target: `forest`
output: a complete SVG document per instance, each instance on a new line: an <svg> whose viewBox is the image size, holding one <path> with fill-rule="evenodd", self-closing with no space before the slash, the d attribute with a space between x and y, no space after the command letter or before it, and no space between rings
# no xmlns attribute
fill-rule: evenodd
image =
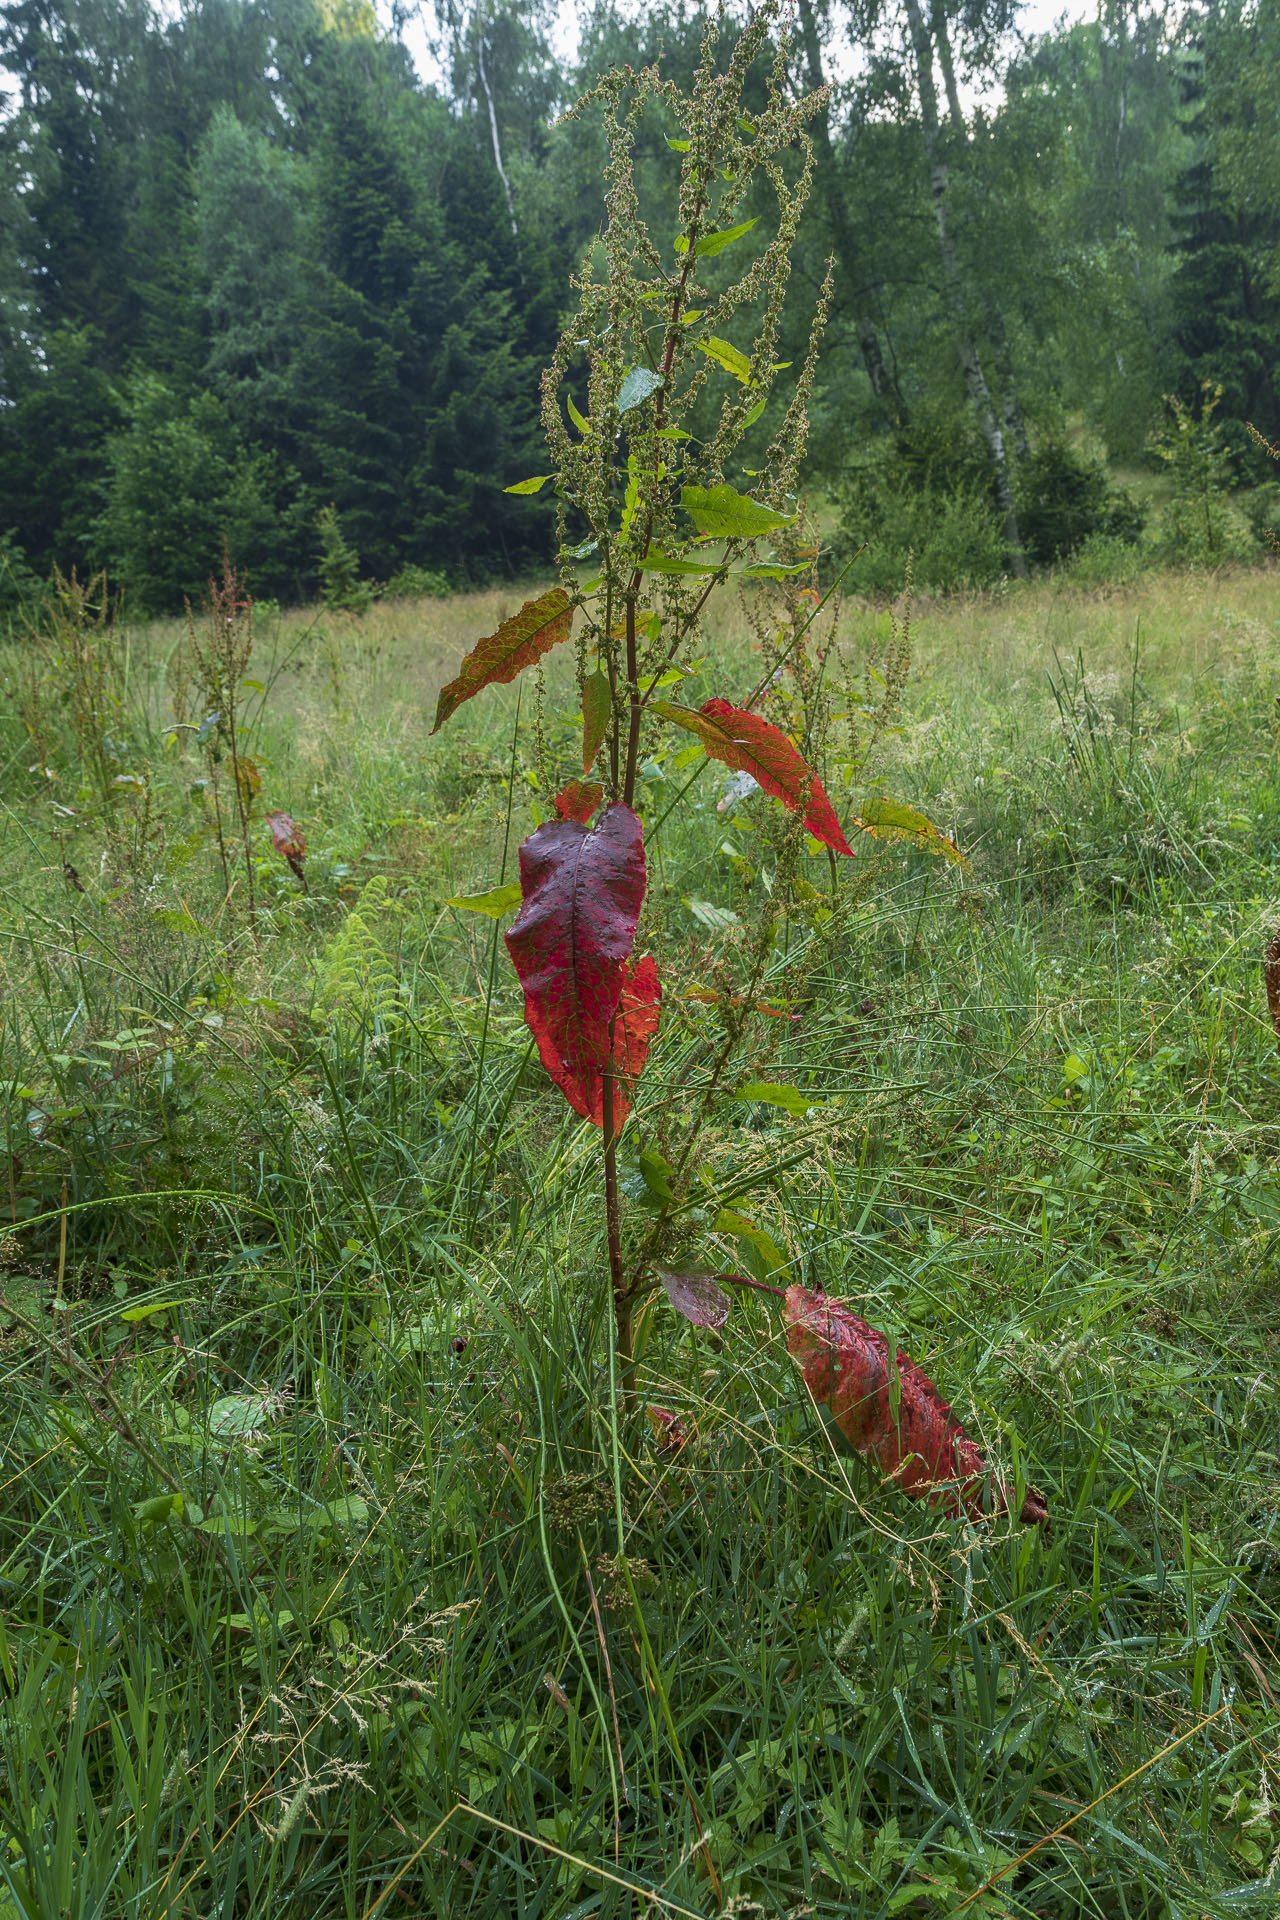
<svg viewBox="0 0 1280 1920"><path fill-rule="evenodd" d="M0 12L0 533L8 604L58 569L106 570L136 612L172 612L201 591L225 544L256 595L289 604L316 595L325 553L392 594L485 583L549 563L550 512L503 489L538 464L537 382L564 313L568 285L604 219L599 108L562 112L602 72L655 59L687 83L703 25L692 6L589 8L571 71L552 57L554 9L504 0L442 4L424 21L442 84L421 81L403 42L410 15L384 29L360 0L206 0L158 11L144 0L9 0ZM829 253L836 272L804 481L821 492L869 591L896 591L909 545L920 584L982 583L1086 552L1086 571L1124 575L1153 551L1212 560L1258 552L1277 497L1247 425L1273 440L1280 429L1280 15L1272 1L1155 8L1108 0L1093 17L1025 38L1013 0L881 4L798 0L790 85L829 89L814 125L816 183L799 232L781 352L793 358ZM673 159L657 123L641 137L639 193L661 197Z"/></svg>
<svg viewBox="0 0 1280 1920"><path fill-rule="evenodd" d="M1280 3L1125 4L1028 36L1009 0L772 0L585 10L570 57L563 9L489 0L375 17L365 0L0 0L0 1733L0 1920L1275 1920L1280 1900Z"/></svg>

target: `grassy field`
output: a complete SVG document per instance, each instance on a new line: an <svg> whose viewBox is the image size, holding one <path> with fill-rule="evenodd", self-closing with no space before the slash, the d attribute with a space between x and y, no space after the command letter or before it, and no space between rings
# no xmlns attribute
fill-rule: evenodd
<svg viewBox="0 0 1280 1920"><path fill-rule="evenodd" d="M1260 966L1280 913L1280 608L1274 568L1211 577L1160 575L1094 598L1054 584L916 607L912 682L867 783L927 809L972 856L969 871L861 836L834 900L788 911L767 984L801 1013L748 1031L741 1072L812 1093L805 1117L724 1096L705 1136L687 1251L712 1267L750 1260L843 1298L915 1354L1007 1473L1046 1492L1048 1529L946 1519L831 1450L766 1305L739 1303L722 1339L690 1330L659 1298L640 1318L640 1394L682 1416L692 1438L673 1458L616 1412L595 1144L536 1065L498 923L445 903L512 878L541 766L572 772L571 680L488 692L430 740L435 691L465 647L518 605L518 592L262 623L240 741L261 775L247 871L227 812L229 899L204 747L172 724L174 626L123 633L107 675L108 759L79 767L67 665L9 654L2 752L5 1183L0 1288L0 1920L404 1915L573 1920L590 1915L982 1916L1180 1920L1280 1913L1279 1061ZM651 857L651 939L665 955L667 1011L637 1106L640 1138L660 1140L696 1097L714 1012L686 992L728 968L769 866L769 808L758 798L718 807L724 773L652 759L642 786ZM259 823L264 807L287 808L308 836L305 894ZM889 642L888 615L846 603L840 635L851 656L875 663ZM709 636L719 691L753 678L745 621ZM642 1214L645 1182L628 1159L628 1207ZM716 1235L727 1202L749 1226Z"/></svg>

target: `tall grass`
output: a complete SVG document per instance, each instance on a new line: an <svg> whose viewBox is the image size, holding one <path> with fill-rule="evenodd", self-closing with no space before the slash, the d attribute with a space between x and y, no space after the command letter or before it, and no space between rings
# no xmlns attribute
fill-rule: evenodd
<svg viewBox="0 0 1280 1920"><path fill-rule="evenodd" d="M1222 1916L1280 1911L1276 1236L1280 1226L1280 1071L1260 985L1260 949L1278 919L1275 575L1159 576L1092 598L1051 584L923 608L906 719L882 769L887 787L935 813L974 855L969 876L867 841L834 920L789 918L771 984L802 1016L752 1031L750 1071L812 1092L808 1119L725 1098L705 1139L705 1192L734 1198L796 1279L839 1295L913 1351L1004 1466L1049 1494L1048 1532L960 1523L914 1507L827 1445L766 1309L742 1305L720 1341L648 1308L636 1332L642 1397L679 1413L692 1437L675 1455L618 1428L590 1145L531 1057L514 980L491 964L492 925L444 904L499 880L514 751L513 842L530 820L532 746L505 691L484 696L461 738L426 744L432 695L464 644L515 606L517 594L269 624L260 641L262 799L290 810L309 836L307 897L262 839L257 946L202 837L197 763L166 742L164 627L131 636L127 742L153 794L144 845L84 814L68 749L38 783L15 717L3 720L5 1206L0 1584L0 1916L364 1916L806 1915ZM642 804L658 832L652 895L682 955L643 1093L651 1137L688 1110L706 1040L681 986L705 980L725 940L686 901L733 911L762 839L755 801L718 808L721 781L651 767ZM708 1264L742 1257L692 1211L688 1251ZM551 675L547 736L568 765L571 701ZM870 651L884 640L880 614L850 602L843 631ZM719 636L752 677L747 623Z"/></svg>

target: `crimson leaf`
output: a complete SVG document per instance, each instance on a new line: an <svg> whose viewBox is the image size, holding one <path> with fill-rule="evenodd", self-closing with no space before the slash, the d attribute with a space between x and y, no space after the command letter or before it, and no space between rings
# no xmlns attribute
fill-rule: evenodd
<svg viewBox="0 0 1280 1920"><path fill-rule="evenodd" d="M795 1284L785 1291L788 1351L800 1362L806 1386L819 1407L826 1410L844 1439L859 1453L870 1458L907 1493L958 1514L963 1509L975 1517L986 1511L1009 1511L1010 1494L1007 1484L989 1469L982 1452L961 1426L932 1382L905 1352L899 1351L892 1369L888 1340L840 1302ZM1036 1525L1048 1518L1044 1497L1029 1487L1019 1518Z"/></svg>
<svg viewBox="0 0 1280 1920"><path fill-rule="evenodd" d="M851 856L851 850L819 778L787 735L769 722L718 697L711 698L698 711L667 702L655 702L652 710L700 738L708 754L735 770L749 773L766 792L782 801L789 809L802 812L805 826L813 836L837 852Z"/></svg>
<svg viewBox="0 0 1280 1920"><path fill-rule="evenodd" d="M600 1125L604 1065L610 1058L610 1029L624 992L624 961L630 956L646 884L642 826L632 809L620 801L608 807L593 830L572 819L544 823L520 846L519 857L522 907L505 940L525 993L525 1014L545 1068L576 1112Z"/></svg>

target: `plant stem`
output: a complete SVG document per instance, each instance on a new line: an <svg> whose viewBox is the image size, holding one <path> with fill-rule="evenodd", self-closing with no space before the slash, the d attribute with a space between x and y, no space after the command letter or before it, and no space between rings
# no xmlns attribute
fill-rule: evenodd
<svg viewBox="0 0 1280 1920"><path fill-rule="evenodd" d="M622 1372L622 1411L624 1420L629 1416L634 1400L635 1370L633 1350L631 1293L623 1263L621 1233L621 1217L616 1150L614 1069L611 1061L604 1071L602 1093L603 1152L607 1244L616 1333L616 1349Z"/></svg>

